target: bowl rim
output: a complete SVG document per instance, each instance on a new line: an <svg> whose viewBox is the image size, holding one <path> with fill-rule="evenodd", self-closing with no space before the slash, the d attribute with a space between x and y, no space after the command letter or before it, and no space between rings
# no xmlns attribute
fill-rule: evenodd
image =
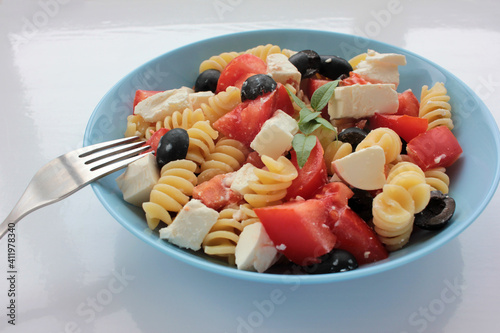
<svg viewBox="0 0 500 333"><path fill-rule="evenodd" d="M500 164L497 158L497 164L495 165L493 181L481 203L465 221L461 221L460 225L428 245L392 260L386 259L373 263L351 271L334 274L305 275L260 273L249 271L239 270L233 267L229 267L194 256L180 248L173 250L168 247L161 246L159 242L152 241L151 237L142 231L136 229L124 221L106 199L103 189L98 182L91 183L93 191L106 210L124 227L134 235L151 246L172 257L201 269L225 276L256 282L294 284L298 283L305 284L329 283L365 277L406 265L433 252L457 236L473 223L484 210L491 200L498 186L500 179ZM296 33L309 34L321 34L344 39L353 38L358 38L370 43L374 43L393 50L410 55L432 66L457 83L472 96L487 119L487 124L495 139L494 146L497 153L500 149L500 133L493 116L485 104L470 87L452 73L435 63L417 54L399 47L372 39L338 32L309 29L258 29L221 35L201 40L176 48L157 56L135 68L124 76L112 86L100 100L93 111L86 126L83 142L83 147L92 144L91 139L92 124L97 116L97 112L108 97L112 94L114 90L144 68L174 53L215 41L221 41L228 39L270 34L292 34Z"/></svg>

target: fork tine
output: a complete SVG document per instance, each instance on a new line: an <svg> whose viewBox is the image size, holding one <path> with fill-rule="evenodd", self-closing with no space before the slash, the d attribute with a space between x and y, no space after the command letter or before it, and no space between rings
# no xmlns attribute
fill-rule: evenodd
<svg viewBox="0 0 500 333"><path fill-rule="evenodd" d="M147 155L145 154L141 154L135 156L129 157L125 159L115 159L114 162L110 162L105 165L95 167L91 169L92 179L95 180L99 179L121 169L127 166L131 163ZM136 150L140 151L143 147L136 149Z"/></svg>
<svg viewBox="0 0 500 333"><path fill-rule="evenodd" d="M128 151L132 151L132 149L137 148L144 146L144 142L138 141L139 142L134 142L120 145L113 147L105 149L98 150L97 152L84 154L84 157L80 157L82 162L88 165L96 162L103 161L108 157L119 156L119 153Z"/></svg>
<svg viewBox="0 0 500 333"><path fill-rule="evenodd" d="M90 167L90 171L94 171L102 168L125 159L139 154L140 153L145 151L151 147L147 145L145 146L141 146L134 149L125 151L99 159L95 164L90 165L90 163L85 163Z"/></svg>
<svg viewBox="0 0 500 333"><path fill-rule="evenodd" d="M84 147L76 150L77 151L74 151L78 153L78 157L84 157L97 152L105 149L114 147L119 145L128 143L133 142L140 138L137 136L131 136L133 137L128 137L114 140L100 143Z"/></svg>

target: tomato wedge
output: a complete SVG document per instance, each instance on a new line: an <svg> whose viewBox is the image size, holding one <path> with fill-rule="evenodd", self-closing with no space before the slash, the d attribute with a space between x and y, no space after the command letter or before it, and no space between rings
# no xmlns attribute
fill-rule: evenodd
<svg viewBox="0 0 500 333"><path fill-rule="evenodd" d="M406 115L415 117L419 117L419 101L413 93L410 88L402 93L398 94L398 103L399 101L398 111L395 113L398 115Z"/></svg>
<svg viewBox="0 0 500 333"><path fill-rule="evenodd" d="M260 208L256 208L255 212L263 224L266 231L278 250L286 256L291 261L299 265L307 265L319 262L317 258L331 251L335 245L336 237L325 224L328 220L328 214L324 204L320 200L310 199L311 200L289 202L281 205Z"/></svg>
<svg viewBox="0 0 500 333"><path fill-rule="evenodd" d="M418 165L424 170L439 167L447 167L451 165L459 158L463 151L457 140L451 131L445 126L438 126L419 135L407 143L407 153L417 165Z"/></svg>
<svg viewBox="0 0 500 333"><path fill-rule="evenodd" d="M256 56L249 54L243 54L231 60L223 71L222 71L218 81L216 92L217 93L224 91L230 86L236 86L237 83L240 88L243 83L249 76L257 74L265 74L267 71L267 65L263 60Z"/></svg>
<svg viewBox="0 0 500 333"><path fill-rule="evenodd" d="M371 129L382 127L386 127L393 130L402 138L407 142L408 142L415 137L420 134L426 131L428 126L428 122L427 119L406 115L393 115L381 114L375 113L375 115L369 118L369 122Z"/></svg>
<svg viewBox="0 0 500 333"><path fill-rule="evenodd" d="M302 169L298 167L297 156L294 150L291 151L291 160L298 172L297 179L293 180L291 185L287 190L287 194L284 200L289 200L300 196L301 198L308 199L312 197L316 191L328 182L328 178L326 169L326 165L323 158L323 149L319 140L317 139L316 145L311 152L309 157Z"/></svg>

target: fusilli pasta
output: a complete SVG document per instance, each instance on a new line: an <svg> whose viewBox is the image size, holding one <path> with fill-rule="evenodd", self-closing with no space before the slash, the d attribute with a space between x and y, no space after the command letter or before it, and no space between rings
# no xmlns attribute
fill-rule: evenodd
<svg viewBox="0 0 500 333"><path fill-rule="evenodd" d="M200 167L208 156L214 151L215 147L214 141L218 136L218 132L212 128L209 122L206 120L197 122L190 128L186 130L189 136L189 145L187 154L186 159L190 160L195 162L198 166L197 171L198 172Z"/></svg>
<svg viewBox="0 0 500 333"><path fill-rule="evenodd" d="M223 257L227 258L229 264L234 265L235 261L234 252L235 254L235 248L239 238L239 235L243 229L243 225L234 218L235 213L239 210L232 208L226 208L219 213L219 217L216 223L212 227L209 233L205 237L202 244L205 253L209 255Z"/></svg>
<svg viewBox="0 0 500 333"><path fill-rule="evenodd" d="M352 147L350 143L345 143L339 140L335 140L328 145L324 151L324 160L327 167L328 174L331 176L334 172L332 168L332 162L336 160L344 157L352 153Z"/></svg>
<svg viewBox="0 0 500 333"><path fill-rule="evenodd" d="M390 163L395 160L399 155L401 151L402 145L401 139L398 134L391 129L384 127L380 127L369 132L367 136L360 142L356 148L356 151L376 145L384 149L385 156L386 160L386 164Z"/></svg>
<svg viewBox="0 0 500 333"><path fill-rule="evenodd" d="M451 99L447 94L447 90L442 82L437 82L430 90L426 84L422 88L419 112L419 117L424 118L428 120L428 130L442 125L446 126L451 130L454 126L451 117L451 105L447 102Z"/></svg>
<svg viewBox="0 0 500 333"><path fill-rule="evenodd" d="M425 171L425 177L426 183L430 185L431 190L440 190L443 194L447 194L449 191L450 179L446 173L446 169L442 167L431 169Z"/></svg>
<svg viewBox="0 0 500 333"><path fill-rule="evenodd" d="M209 98L208 104L204 103L201 104L201 108L205 116L210 122L212 124L221 117L230 111L234 109L237 105L241 103L241 94L240 90L236 87L230 86L226 90L219 93Z"/></svg>
<svg viewBox="0 0 500 333"><path fill-rule="evenodd" d="M169 225L173 222L169 212L179 212L182 208L189 200L194 188L197 184L197 178L194 172L197 166L194 162L186 160L177 160L167 163L161 170L160 179L153 189L150 194L150 201L143 203L143 208L149 228L153 230L158 226L160 220Z"/></svg>
<svg viewBox="0 0 500 333"><path fill-rule="evenodd" d="M294 165L286 157L281 156L276 160L264 155L261 159L268 170L260 169L253 170L259 179L259 181L253 182L255 181L249 182L248 187L255 193L245 194L244 199L253 207L262 207L270 205L279 204L286 195L287 189L298 175L298 173Z"/></svg>
<svg viewBox="0 0 500 333"><path fill-rule="evenodd" d="M181 128L186 130L192 127L196 122L205 120L204 112L200 109L193 110L189 108L185 108L182 112L178 111L174 111L172 115L165 117L163 123L163 127L168 129Z"/></svg>
<svg viewBox="0 0 500 333"><path fill-rule="evenodd" d="M232 172L238 170L244 163L249 152L247 147L240 142L236 140L224 137L224 138L219 139L215 145L214 151L209 155L201 165L200 171L201 172L198 177L198 184L209 180L219 174Z"/></svg>
<svg viewBox="0 0 500 333"><path fill-rule="evenodd" d="M218 55L213 56L208 59L203 61L200 65L199 69L199 73L201 73L209 69L214 69L222 72L230 61L234 59L236 57L240 55L240 53L238 52L225 52Z"/></svg>

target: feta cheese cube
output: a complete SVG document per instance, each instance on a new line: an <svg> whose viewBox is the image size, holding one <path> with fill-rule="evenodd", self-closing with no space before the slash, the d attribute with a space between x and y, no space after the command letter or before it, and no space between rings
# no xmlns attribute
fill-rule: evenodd
<svg viewBox="0 0 500 333"><path fill-rule="evenodd" d="M265 122L259 132L249 146L260 154L258 155L266 155L274 159L276 159L291 148L293 137L298 131L298 124L293 118L281 110L277 110L272 117Z"/></svg>
<svg viewBox="0 0 500 333"><path fill-rule="evenodd" d="M188 95L193 92L192 89L184 87L182 88L169 90L156 94L145 99L137 104L134 110L136 114L141 115L147 122L155 122L163 120L166 116L170 116L174 111L181 111L192 106Z"/></svg>
<svg viewBox="0 0 500 333"><path fill-rule="evenodd" d="M214 93L210 91L199 91L201 92L191 93L189 95L189 100L191 104L192 109L195 110L201 107L201 104L208 104L208 101L210 97L214 96Z"/></svg>
<svg viewBox="0 0 500 333"><path fill-rule="evenodd" d="M288 83L292 85L295 89L299 89L301 78L301 74L295 66L290 62L286 56L280 53L275 54L267 55L267 72L275 81L280 83L284 85Z"/></svg>
<svg viewBox="0 0 500 333"><path fill-rule="evenodd" d="M146 154L144 157L128 165L124 173L121 174L116 180L118 186L123 194L124 200L136 206L141 206L143 202L149 201L149 195L152 189L157 183L160 176L160 172L157 166L156 157L152 154Z"/></svg>
<svg viewBox="0 0 500 333"><path fill-rule="evenodd" d="M245 227L240 235L235 251L235 261L238 269L245 270L255 270L260 273L266 271L270 266L276 262L278 256L278 252L272 241L265 230L262 223L257 222Z"/></svg>
<svg viewBox="0 0 500 333"><path fill-rule="evenodd" d="M396 113L399 105L398 95L393 84L356 84L349 86L337 87L334 92L328 103L328 112L331 119L350 118L358 118L369 117L376 113Z"/></svg>
<svg viewBox="0 0 500 333"><path fill-rule="evenodd" d="M219 216L218 212L204 205L200 200L193 199L188 202L178 214L172 223L168 226L159 230L160 238L162 239L166 239L171 243L180 247L190 249L196 251L200 249L203 240L217 220Z"/></svg>
<svg viewBox="0 0 500 333"><path fill-rule="evenodd" d="M231 180L230 189L243 195L250 193L254 193L248 186L249 181L258 181L259 179L253 171L257 168L250 163L245 163L239 170L234 173L234 177Z"/></svg>
<svg viewBox="0 0 500 333"><path fill-rule="evenodd" d="M368 50L366 59L359 63L354 71L366 80L373 83L386 83L393 84L397 87L399 83L399 77L398 66L406 65L406 59L404 55L389 53L381 54L372 50Z"/></svg>

